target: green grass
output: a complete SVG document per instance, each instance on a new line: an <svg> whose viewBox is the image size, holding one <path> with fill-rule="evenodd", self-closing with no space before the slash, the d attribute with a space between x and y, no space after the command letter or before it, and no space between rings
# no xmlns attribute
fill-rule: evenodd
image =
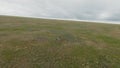
<svg viewBox="0 0 120 68"><path fill-rule="evenodd" d="M73 21L55 20L44 19L30 18L15 17L5 16L0 16L0 68L120 68L120 25L108 24L93 23Z"/></svg>

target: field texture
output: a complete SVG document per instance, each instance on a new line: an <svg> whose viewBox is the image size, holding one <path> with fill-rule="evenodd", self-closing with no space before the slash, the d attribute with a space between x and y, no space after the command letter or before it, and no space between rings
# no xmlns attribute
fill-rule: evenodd
<svg viewBox="0 0 120 68"><path fill-rule="evenodd" d="M58 20L39 19L31 18L12 17L0 16L0 68L120 68L120 25L107 24L93 23L81 22Z"/></svg>

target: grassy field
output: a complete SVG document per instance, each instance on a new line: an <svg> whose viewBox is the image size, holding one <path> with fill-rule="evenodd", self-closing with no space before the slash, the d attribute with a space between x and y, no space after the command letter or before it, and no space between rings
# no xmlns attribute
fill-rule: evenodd
<svg viewBox="0 0 120 68"><path fill-rule="evenodd" d="M15 17L0 16L0 68L120 68L120 25L106 24L95 23L81 22L74 21L54 20L42 19Z"/></svg>

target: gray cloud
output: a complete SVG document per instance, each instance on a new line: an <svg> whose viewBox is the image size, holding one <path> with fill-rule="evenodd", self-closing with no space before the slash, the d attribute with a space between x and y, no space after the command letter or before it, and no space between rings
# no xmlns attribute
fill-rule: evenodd
<svg viewBox="0 0 120 68"><path fill-rule="evenodd" d="M118 0L90 0L92 1L88 0L0 0L0 15L9 15L26 16L40 17L53 18L60 18L71 19L88 20L107 21L113 21L120 22L120 3L119 5L120 1Z"/></svg>

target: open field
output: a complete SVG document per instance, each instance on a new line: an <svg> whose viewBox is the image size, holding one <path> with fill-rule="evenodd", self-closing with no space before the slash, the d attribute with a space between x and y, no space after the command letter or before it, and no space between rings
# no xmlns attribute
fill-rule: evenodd
<svg viewBox="0 0 120 68"><path fill-rule="evenodd" d="M57 20L40 19L30 18L14 17L0 16L0 68L120 68L120 25L107 24L93 23L69 21Z"/></svg>

